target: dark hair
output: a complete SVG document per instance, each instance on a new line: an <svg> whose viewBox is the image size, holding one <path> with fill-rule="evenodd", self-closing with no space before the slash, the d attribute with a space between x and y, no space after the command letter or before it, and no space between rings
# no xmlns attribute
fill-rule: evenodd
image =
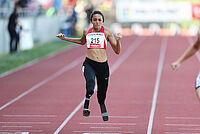
<svg viewBox="0 0 200 134"><path fill-rule="evenodd" d="M15 5L13 12L14 14L18 14L19 10L18 11L19 7L18 5Z"/></svg>
<svg viewBox="0 0 200 134"><path fill-rule="evenodd" d="M98 14L102 16L103 20L104 23L104 17L103 13L99 10L95 10L91 13L90 18L91 23L92 21L92 19L95 14Z"/></svg>

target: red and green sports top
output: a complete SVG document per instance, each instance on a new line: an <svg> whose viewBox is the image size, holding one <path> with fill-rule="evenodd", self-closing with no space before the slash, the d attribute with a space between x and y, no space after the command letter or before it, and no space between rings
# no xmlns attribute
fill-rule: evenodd
<svg viewBox="0 0 200 134"><path fill-rule="evenodd" d="M90 48L105 49L106 49L107 45L107 41L104 31L104 27L101 27L100 31L98 32L92 32L93 28L90 28L88 31L86 36L87 46L88 50Z"/></svg>

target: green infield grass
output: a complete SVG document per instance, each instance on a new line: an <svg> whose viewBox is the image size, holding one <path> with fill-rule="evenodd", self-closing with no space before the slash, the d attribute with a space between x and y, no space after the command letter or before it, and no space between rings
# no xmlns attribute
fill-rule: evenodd
<svg viewBox="0 0 200 134"><path fill-rule="evenodd" d="M38 60L47 56L51 54L56 53L64 49L69 46L69 43L65 42L52 42L50 43L46 43L42 45L38 45L36 46L32 49L23 51L19 51L18 53L12 54L5 54L0 56L0 75L2 75L2 74L18 67L35 60Z"/></svg>

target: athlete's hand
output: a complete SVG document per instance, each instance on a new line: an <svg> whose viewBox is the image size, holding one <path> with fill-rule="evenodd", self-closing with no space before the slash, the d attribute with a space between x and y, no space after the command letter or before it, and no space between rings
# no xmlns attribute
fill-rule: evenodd
<svg viewBox="0 0 200 134"><path fill-rule="evenodd" d="M117 33L116 35L116 39L119 40L122 38L122 34L121 33Z"/></svg>
<svg viewBox="0 0 200 134"><path fill-rule="evenodd" d="M176 71L180 66L181 65L177 60L175 63L174 61L171 65L172 69Z"/></svg>
<svg viewBox="0 0 200 134"><path fill-rule="evenodd" d="M56 37L61 38L59 39L63 40L65 39L65 35L61 33L56 36Z"/></svg>

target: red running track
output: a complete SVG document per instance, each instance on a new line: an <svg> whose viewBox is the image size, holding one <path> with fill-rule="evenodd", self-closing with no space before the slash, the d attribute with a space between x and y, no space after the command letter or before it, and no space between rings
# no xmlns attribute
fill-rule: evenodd
<svg viewBox="0 0 200 134"><path fill-rule="evenodd" d="M14 134L18 133L23 134L91 134L109 133L116 134L196 134L200 133L200 112L199 102L195 94L194 83L199 70L199 64L198 55L185 62L181 68L175 72L171 69L170 64L179 57L192 42L196 38L175 36L176 37L164 37L158 36L148 37L142 36L140 37L132 36L122 38L123 49L120 55L115 55L109 46L107 51L111 73L106 102L110 118L108 122L103 122L100 114L100 110L95 93L91 99L90 110L91 108L91 116L87 118L82 116L82 110L85 93L85 82L81 70L82 65L86 51L85 46L77 46L64 50L57 54L39 61L29 66L16 71L0 78L0 134Z"/></svg>

